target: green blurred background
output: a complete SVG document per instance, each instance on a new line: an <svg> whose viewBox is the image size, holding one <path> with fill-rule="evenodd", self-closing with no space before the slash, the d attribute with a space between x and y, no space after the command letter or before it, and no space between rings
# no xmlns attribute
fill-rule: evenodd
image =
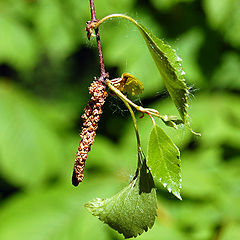
<svg viewBox="0 0 240 240"><path fill-rule="evenodd" d="M67 240L71 239L102 240L115 240L124 238L89 214L83 207L84 203L98 197L104 198L111 196L127 185L135 169L137 160L136 143L131 120L126 109L120 101L113 97L109 97L105 105L96 140L88 157L85 181L76 189L71 184L71 176L74 158L80 140L79 133L81 129L81 115L89 97L87 88L95 76L99 76L98 58L95 40L88 41L84 30L86 21L90 19L89 0L0 0L0 240L7 240ZM154 228L137 239L158 239L225 240L240 239L240 108L240 0L95 0L97 14L99 18L112 13L125 13L138 20L158 36L174 47L183 59L183 66L191 89L190 102L190 113L192 126L194 130L202 133L202 137L193 136L185 127L177 131L163 126L168 133L179 147L182 153L183 201L178 200L158 185L158 215ZM176 114L175 108L164 88L162 80L146 47L136 28L124 20L113 20L101 26L101 31L104 59L111 78L118 77L124 72L132 73L143 82L145 90L141 98L133 99L139 104L157 109L163 114ZM138 120L143 147L145 152L152 121L145 117Z"/></svg>

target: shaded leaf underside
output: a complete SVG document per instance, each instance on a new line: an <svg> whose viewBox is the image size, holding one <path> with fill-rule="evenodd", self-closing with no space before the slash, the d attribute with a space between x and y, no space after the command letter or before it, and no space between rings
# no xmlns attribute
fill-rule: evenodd
<svg viewBox="0 0 240 240"><path fill-rule="evenodd" d="M107 224L114 229L123 234L125 238L136 237L146 231L153 226L155 220L157 204L156 203L156 191L154 187L154 183L151 174L146 165L145 159L141 166L137 171L135 176L129 185L121 191L112 197L108 199L100 199L98 198L95 200L86 204L85 206L93 215L98 217L102 221Z"/></svg>

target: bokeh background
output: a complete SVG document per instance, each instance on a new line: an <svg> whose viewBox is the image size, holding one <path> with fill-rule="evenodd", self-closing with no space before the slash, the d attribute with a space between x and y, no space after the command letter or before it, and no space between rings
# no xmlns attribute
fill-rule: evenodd
<svg viewBox="0 0 240 240"><path fill-rule="evenodd" d="M127 184L135 170L137 160L136 143L131 120L123 104L114 97L109 97L105 105L97 136L87 161L85 181L76 189L71 184L71 176L74 158L80 138L79 133L81 129L81 115L89 97L87 89L94 77L99 75L98 57L95 40L88 41L84 30L86 21L90 20L89 0L0 0L0 240L68 240L72 239L101 240L115 240L124 238L84 210L84 203L98 197L104 198L112 196ZM202 133L202 137L196 137L185 128L181 128L177 131L163 126L160 120L157 120L177 144L182 153L183 201L178 200L158 185L158 215L154 228L137 239L158 239L225 240L240 239L240 105L240 0L95 0L97 15L100 18L112 13L125 13L138 20L159 37L172 45L183 60L183 65L191 91L190 98L190 109L191 123L194 130ZM132 73L143 82L145 90L142 96L134 99L138 104L158 109L161 114L177 114L174 106L164 88L163 83L144 42L136 28L125 20L113 20L102 26L100 30L106 67L110 74L111 78L118 77L124 72ZM146 117L138 120L143 147L145 153L152 122Z"/></svg>

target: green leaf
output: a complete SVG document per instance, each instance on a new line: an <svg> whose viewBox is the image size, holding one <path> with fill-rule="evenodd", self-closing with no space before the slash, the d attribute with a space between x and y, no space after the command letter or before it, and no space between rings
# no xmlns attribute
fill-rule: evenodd
<svg viewBox="0 0 240 240"><path fill-rule="evenodd" d="M148 156L147 163L154 177L162 183L164 187L167 187L168 191L173 193L175 196L181 200L180 192L181 184L181 170L180 166L181 162L180 157L180 153L177 147L161 128L159 126L155 125L152 130L150 136L148 147Z"/></svg>
<svg viewBox="0 0 240 240"><path fill-rule="evenodd" d="M157 204L156 197L156 192L152 176L149 170L146 165L146 161L143 155L140 151L138 156L141 163L140 169L137 169L135 176L128 186L123 189L123 190L112 197L108 199L103 199L97 198L97 199L87 203L85 206L89 212L98 217L102 221L120 233L126 238L136 237L146 231L153 226L155 220Z"/></svg>
<svg viewBox="0 0 240 240"><path fill-rule="evenodd" d="M127 73L123 73L122 75L122 79L123 79L125 83L123 88L123 92L126 92L132 95L132 96L141 94L142 93L144 89L143 85L141 81L131 74Z"/></svg>
<svg viewBox="0 0 240 240"><path fill-rule="evenodd" d="M188 88L185 82L185 73L182 68L181 63L182 59L178 57L175 50L174 50L168 45L154 35L149 31L142 25L137 23L137 26L144 38L147 44L149 50L152 56L163 79L165 85L181 116L184 122L184 123L188 123L187 120L188 115L186 110L188 105L187 96L188 92Z"/></svg>

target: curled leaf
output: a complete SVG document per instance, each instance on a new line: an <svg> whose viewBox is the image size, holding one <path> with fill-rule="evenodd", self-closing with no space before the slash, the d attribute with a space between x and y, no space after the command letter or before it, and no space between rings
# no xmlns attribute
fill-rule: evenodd
<svg viewBox="0 0 240 240"><path fill-rule="evenodd" d="M141 94L142 93L144 89L143 85L141 81L131 74L127 73L123 73L122 76L122 80L124 83L122 91L132 95L132 96Z"/></svg>

